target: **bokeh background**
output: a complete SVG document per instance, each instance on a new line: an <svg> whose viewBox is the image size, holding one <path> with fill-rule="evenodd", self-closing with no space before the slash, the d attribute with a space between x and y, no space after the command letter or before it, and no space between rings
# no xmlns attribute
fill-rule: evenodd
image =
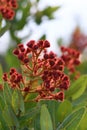
<svg viewBox="0 0 87 130"><path fill-rule="evenodd" d="M49 40L51 44L51 48L50 49L54 51L59 55L60 55L60 50L58 46L60 44L62 44L66 46L70 44L71 43L73 39L73 35L76 30L78 30L77 32L83 36L84 36L85 42L86 44L87 36L86 38L87 32L87 12L86 14L87 6L87 1L85 0L46 0L48 1L40 0L24 0L26 1L21 0L21 3L20 0L19 1L19 7L16 11L16 15L14 19L12 21L4 20L2 22L2 28L6 28L0 31L0 63L5 57L5 61L8 60L10 65L12 61L11 59L13 59L11 55L12 53L13 48L19 43L23 43L26 44L29 40L33 39L37 40L41 39L45 39ZM80 39L80 43L82 41L84 40ZM8 57L9 54L9 59Z"/></svg>

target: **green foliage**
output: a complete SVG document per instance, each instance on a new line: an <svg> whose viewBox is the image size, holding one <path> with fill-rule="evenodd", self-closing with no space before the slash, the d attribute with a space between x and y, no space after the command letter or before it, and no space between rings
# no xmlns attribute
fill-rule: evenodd
<svg viewBox="0 0 87 130"><path fill-rule="evenodd" d="M86 113L82 119L79 125L78 130L86 130L87 128L87 123L86 125L87 121L87 110Z"/></svg>
<svg viewBox="0 0 87 130"><path fill-rule="evenodd" d="M19 62L17 58L12 54L13 48L10 48L4 57L7 64L6 68L7 70L6 71L10 69L12 67L18 68L19 70Z"/></svg>
<svg viewBox="0 0 87 130"><path fill-rule="evenodd" d="M30 102L35 95L33 94L29 94L24 98L22 94L19 90L11 89L9 85L8 86L6 82L4 85L4 90L1 90L0 93L0 116L1 114L0 123L0 129L3 130L14 130L12 129L21 130L33 130L31 129L38 130L74 130L72 129L79 130L87 129L86 123L87 119L87 112L86 108L87 104L87 88L86 90L87 82L87 76L86 74L81 76L78 79L71 83L71 85L68 91L66 91L65 98L66 98L63 102L51 101L42 101L38 103L32 102L33 101ZM2 67L0 67L0 76L4 75L3 74ZM36 86L37 84L37 82L36 82L32 85ZM0 79L0 83L2 83L2 79Z"/></svg>
<svg viewBox="0 0 87 130"><path fill-rule="evenodd" d="M49 19L55 18L53 16L53 13L59 9L61 7L55 6L57 7L52 7L48 6L48 7L44 9L43 14L47 16L48 16Z"/></svg>
<svg viewBox="0 0 87 130"><path fill-rule="evenodd" d="M80 70L80 73L83 74L87 74L87 61L86 60L82 62L77 68L77 70Z"/></svg>
<svg viewBox="0 0 87 130"><path fill-rule="evenodd" d="M2 111L0 109L0 129L3 130L9 130L9 128L6 123L4 119Z"/></svg>
<svg viewBox="0 0 87 130"><path fill-rule="evenodd" d="M9 30L9 29L11 25L8 21L7 24L3 27L0 29L0 37L3 36L4 33L8 30Z"/></svg>
<svg viewBox="0 0 87 130"><path fill-rule="evenodd" d="M3 111L4 119L8 125L10 127L16 126L14 127L18 128L19 127L19 123L17 118L11 106L6 104L5 107L5 109Z"/></svg>
<svg viewBox="0 0 87 130"><path fill-rule="evenodd" d="M76 130L77 130L77 129L82 118L83 118L86 111L86 108L84 107L82 107L72 112L69 116L65 118L63 122L61 123L57 129L58 130L74 130L72 129Z"/></svg>
<svg viewBox="0 0 87 130"><path fill-rule="evenodd" d="M18 63L17 60L15 60L14 56L12 54L11 47L15 48L16 44L22 43L22 39L23 40L30 36L33 32L32 28L30 27L32 26L29 26L29 23L33 20L34 23L39 25L42 24L42 20L44 16L46 16L48 20L53 19L54 17L53 13L59 9L59 6L53 6L55 7L49 6L48 6L41 10L40 11L38 7L39 1L40 0L35 0L35 2L27 0L21 0L21 1L19 0L18 3L18 8L16 10L15 16L13 20L9 21L4 19L5 23L5 24L3 27L2 24L3 19L1 15L0 16L0 36L4 36L2 35L7 31L9 31L10 38L8 50L5 56L2 57L5 58L5 59L7 66L5 66L5 70L7 71L10 67L14 65L14 67L18 67ZM29 27L29 31L30 29L29 35L25 35L25 33L23 37L18 36L18 33L22 31L25 27L27 27L28 25ZM46 38L46 34L43 34L44 38L43 36L41 39ZM35 8L36 6L35 12L32 12L33 8ZM11 44L15 44L12 47L11 45ZM11 50L11 54L10 52Z"/></svg>
<svg viewBox="0 0 87 130"><path fill-rule="evenodd" d="M41 109L41 113L40 120L41 130L53 130L52 122L51 117L47 108L46 105L42 105Z"/></svg>
<svg viewBox="0 0 87 130"><path fill-rule="evenodd" d="M37 11L35 15L35 22L38 24L40 24L42 21L43 16L45 16L49 19L53 19L54 18L53 13L59 9L59 7L58 6L54 7L51 7L50 6L46 7L44 10L40 11Z"/></svg>
<svg viewBox="0 0 87 130"><path fill-rule="evenodd" d="M58 107L57 112L58 122L62 122L65 118L66 117L72 112L72 104L67 100L65 100L65 101L61 103ZM68 107L67 108L67 106L68 106Z"/></svg>
<svg viewBox="0 0 87 130"><path fill-rule="evenodd" d="M15 90L12 95L12 105L16 114L18 114L20 112L24 112L25 110L23 98L20 92L16 90Z"/></svg>
<svg viewBox="0 0 87 130"><path fill-rule="evenodd" d="M20 43L24 37L22 38L18 37L17 34L20 31L32 20L34 20L34 22L40 25L42 23L42 19L45 15L50 21L50 19L54 19L54 17L53 13L59 9L61 7L57 6L51 7L52 6L47 6L45 9L41 10L38 9L39 0L34 2L28 0L22 1L24 0L21 0L21 3L19 0L18 5L18 7L16 11L16 15L13 20L10 21L6 20L5 19L6 24L3 28L1 25L2 25L2 22L0 22L1 26L0 24L0 36L1 36L8 30L9 30L11 39L15 41L17 42L15 43ZM37 7L35 13L31 11L33 7ZM2 17L0 14L0 19L1 19L0 21L2 21ZM31 32L30 33L31 35Z"/></svg>
<svg viewBox="0 0 87 130"><path fill-rule="evenodd" d="M86 88L87 84L87 75L82 75L80 78L73 83L72 84L70 88L66 93L66 98L72 98L73 100L81 96L84 92Z"/></svg>
<svg viewBox="0 0 87 130"><path fill-rule="evenodd" d="M15 45L9 47L5 55L1 56L5 62L2 62L1 57L0 55L0 84L1 86L1 83L4 87L4 88L0 90L0 130L86 130L87 128L86 121L87 123L87 70L87 61L84 61L78 68L77 66L77 70L81 72L81 76L76 80L72 80L72 76L71 79L71 84L69 89L65 93L65 100L62 102L53 101L53 100L48 101L32 102L33 97L37 96L35 95L37 94L28 94L24 97L23 93L18 90L9 88L11 86L6 84L8 83L3 83L2 77L3 73L4 70L8 71L11 67L15 67L16 68L20 71L19 65L20 65L19 61L12 54L13 48L23 40L26 36L22 37L22 38L17 35L22 30L26 27L25 26L32 21L37 25L43 24L42 23L44 19L44 15L48 20L50 20L54 18L54 12L58 10L60 6L51 7L53 6L48 6L41 10L38 9L39 0L36 0L35 2L27 0L19 0L18 2L19 6L17 10L16 9L16 14L15 18L11 21L5 20L5 26L2 27L2 23L3 19L1 15L0 16L0 37L8 30L10 34L11 44L13 43ZM40 39L46 39L46 34L43 34ZM33 87L37 87L37 82L33 82ZM35 8L35 12L31 12L32 8ZM31 34L32 30L29 32L29 36ZM59 44L61 44L61 40L60 38ZM41 84L42 80L41 81L40 79L39 84ZM68 73L67 69L65 72ZM32 77L31 78L33 81Z"/></svg>

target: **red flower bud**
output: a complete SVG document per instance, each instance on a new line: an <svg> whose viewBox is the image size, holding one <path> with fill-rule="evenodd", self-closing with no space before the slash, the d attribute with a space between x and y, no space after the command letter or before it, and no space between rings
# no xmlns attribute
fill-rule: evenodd
<svg viewBox="0 0 87 130"><path fill-rule="evenodd" d="M19 53L18 58L18 59L23 60L24 56L23 53Z"/></svg>
<svg viewBox="0 0 87 130"><path fill-rule="evenodd" d="M25 57L27 58L24 58L23 62L25 63L25 64L29 62L29 58Z"/></svg>
<svg viewBox="0 0 87 130"><path fill-rule="evenodd" d="M64 94L61 90L61 92L58 92L57 95L56 93L54 98L57 100L63 101L64 99Z"/></svg>
<svg viewBox="0 0 87 130"><path fill-rule="evenodd" d="M46 48L50 47L50 43L46 40L44 42L44 46L43 44L44 48Z"/></svg>
<svg viewBox="0 0 87 130"><path fill-rule="evenodd" d="M29 48L32 48L35 43L35 42L36 41L32 40L28 42L27 45Z"/></svg>
<svg viewBox="0 0 87 130"><path fill-rule="evenodd" d="M16 48L13 52L13 54L18 55L19 54L19 50L17 49Z"/></svg>

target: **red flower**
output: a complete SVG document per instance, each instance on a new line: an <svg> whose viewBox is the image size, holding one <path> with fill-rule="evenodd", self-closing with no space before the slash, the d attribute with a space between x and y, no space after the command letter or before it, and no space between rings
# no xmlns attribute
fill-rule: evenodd
<svg viewBox="0 0 87 130"><path fill-rule="evenodd" d="M16 0L1 0L0 3L0 12L5 19L12 20L15 14L15 11L14 10L18 7L17 2Z"/></svg>
<svg viewBox="0 0 87 130"><path fill-rule="evenodd" d="M77 27L73 33L71 43L70 42L69 47L73 48L80 51L81 52L83 52L86 47L87 49L87 36L81 32L79 28Z"/></svg>
<svg viewBox="0 0 87 130"><path fill-rule="evenodd" d="M67 47L65 47L61 46L61 49L62 53L61 57L64 62L66 67L68 68L71 73L75 72L75 67L79 65L80 63L79 56L80 58L80 52L74 49Z"/></svg>
<svg viewBox="0 0 87 130"><path fill-rule="evenodd" d="M52 51L48 53L47 50L48 47L50 47L50 43L46 40L41 40L37 42L36 42L33 40L32 40L27 43L27 47L23 47L25 46L23 44L19 44L17 48L13 52L15 56L19 59L22 66L22 75L18 73L15 69L11 69L9 74L11 75L9 76L6 75L7 78L3 77L4 80L8 82L12 88L16 88L25 93L36 93L38 94L34 100L36 101L45 100L58 100L63 101L64 97L64 90L67 90L69 87L69 77L64 74L64 60L63 62L62 58L58 58L56 54L53 52Z"/></svg>

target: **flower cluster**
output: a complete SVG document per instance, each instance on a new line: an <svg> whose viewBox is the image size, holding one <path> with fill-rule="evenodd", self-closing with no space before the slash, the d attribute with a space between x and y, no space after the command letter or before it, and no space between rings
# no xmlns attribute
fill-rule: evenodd
<svg viewBox="0 0 87 130"><path fill-rule="evenodd" d="M75 50L75 49L70 48L61 46L62 56L61 57L65 64L65 65L71 73L75 72L76 71L75 68L77 66L80 64L80 58L79 60L80 56L80 52Z"/></svg>
<svg viewBox="0 0 87 130"><path fill-rule="evenodd" d="M14 55L20 60L22 69L22 75L17 72L14 68L11 69L9 74L6 74L6 72L3 76L4 81L8 82L8 83L11 87L12 88L16 88L20 90L25 95L29 94L30 93L37 93L37 95L35 99L34 97L34 101L39 101L44 99L47 100L56 100L63 101L64 97L64 90L67 90L69 87L70 81L69 83L69 78L68 76L64 74L64 63L62 59L63 58L58 58L56 54L53 52L47 52L47 48L50 47L50 43L46 40L41 40L37 42L36 42L33 40L32 40L28 42L26 48L23 44L19 44L17 48L13 51Z"/></svg>
<svg viewBox="0 0 87 130"><path fill-rule="evenodd" d="M0 12L5 19L12 20L15 14L15 11L14 10L18 7L17 2L16 0L0 0Z"/></svg>
<svg viewBox="0 0 87 130"><path fill-rule="evenodd" d="M8 82L9 86L11 86L11 88L19 88L20 90L20 84L24 82L23 81L22 79L23 79L21 74L17 72L15 68L11 68L9 74L9 78L6 72L5 74L4 72L3 77L4 81Z"/></svg>
<svg viewBox="0 0 87 130"><path fill-rule="evenodd" d="M70 47L80 51L81 52L85 51L84 50L87 46L87 36L86 36L82 33L81 32L79 28L77 27L73 34L72 39L72 41L69 46Z"/></svg>

